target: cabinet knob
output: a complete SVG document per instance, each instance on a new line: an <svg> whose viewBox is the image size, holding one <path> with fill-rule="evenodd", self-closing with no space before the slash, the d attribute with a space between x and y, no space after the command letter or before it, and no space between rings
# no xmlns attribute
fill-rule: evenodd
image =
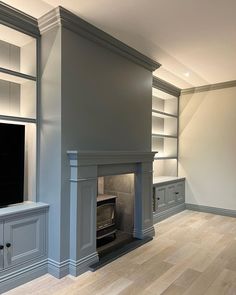
<svg viewBox="0 0 236 295"><path fill-rule="evenodd" d="M158 197L157 200L160 200L160 197Z"/></svg>
<svg viewBox="0 0 236 295"><path fill-rule="evenodd" d="M6 243L6 247L8 248L11 247L11 243Z"/></svg>
<svg viewBox="0 0 236 295"><path fill-rule="evenodd" d="M179 192L175 192L175 194L179 194Z"/></svg>
<svg viewBox="0 0 236 295"><path fill-rule="evenodd" d="M0 250L3 250L4 248L4 246L2 245L0 245Z"/></svg>

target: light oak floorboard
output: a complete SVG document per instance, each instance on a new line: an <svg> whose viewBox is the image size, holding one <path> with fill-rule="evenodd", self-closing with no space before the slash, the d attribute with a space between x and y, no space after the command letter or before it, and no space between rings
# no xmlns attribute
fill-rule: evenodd
<svg viewBox="0 0 236 295"><path fill-rule="evenodd" d="M234 218L186 210L155 225L156 237L150 242L121 257L95 272L87 272L78 277L68 276L60 280L53 277L48 274L3 294L8 295L102 295L180 295L236 295L236 219Z"/></svg>

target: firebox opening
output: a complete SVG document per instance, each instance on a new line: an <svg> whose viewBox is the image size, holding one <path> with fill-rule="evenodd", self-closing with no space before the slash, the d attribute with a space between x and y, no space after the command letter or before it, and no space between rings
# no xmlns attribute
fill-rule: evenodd
<svg viewBox="0 0 236 295"><path fill-rule="evenodd" d="M134 175L132 172L131 174L127 174L108 176L99 177L98 180L97 212L97 251L99 255L99 259L125 246L134 240L133 234L134 228L134 200L135 196Z"/></svg>

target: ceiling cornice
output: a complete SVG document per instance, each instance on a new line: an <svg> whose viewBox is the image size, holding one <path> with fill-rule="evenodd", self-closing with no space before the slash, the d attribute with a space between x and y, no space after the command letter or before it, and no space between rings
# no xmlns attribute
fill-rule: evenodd
<svg viewBox="0 0 236 295"><path fill-rule="evenodd" d="M153 77L153 87L165 92L176 97L179 97L181 92L181 89L161 79L154 76Z"/></svg>
<svg viewBox="0 0 236 295"><path fill-rule="evenodd" d="M197 87L190 88L181 90L181 95L188 94L197 93L206 91L222 89L226 88L235 87L236 87L236 80L232 80L232 81L223 82L219 83L206 85Z"/></svg>
<svg viewBox="0 0 236 295"><path fill-rule="evenodd" d="M38 24L36 19L12 7L0 1L0 22L1 24L9 26L13 28L21 31L30 35L34 37L39 37L40 35Z"/></svg>
<svg viewBox="0 0 236 295"><path fill-rule="evenodd" d="M146 56L134 49L115 38L82 19L64 8L59 6L38 19L38 22L40 31L42 34L48 30L52 28L57 26L61 26L72 31L77 34L89 40L94 42L115 52L122 56L127 58L137 64L142 66L150 71L154 71L161 66L159 63Z"/></svg>

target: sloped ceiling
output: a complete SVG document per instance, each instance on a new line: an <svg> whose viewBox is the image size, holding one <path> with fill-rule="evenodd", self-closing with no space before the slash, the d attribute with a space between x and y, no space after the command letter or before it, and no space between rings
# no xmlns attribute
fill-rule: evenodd
<svg viewBox="0 0 236 295"><path fill-rule="evenodd" d="M153 74L181 88L211 84L232 80L236 80L236 0L118 0L35 0L5 0L4 2L37 18L41 16L56 6L60 5L70 10L82 18L145 54L161 63L163 65Z"/></svg>

